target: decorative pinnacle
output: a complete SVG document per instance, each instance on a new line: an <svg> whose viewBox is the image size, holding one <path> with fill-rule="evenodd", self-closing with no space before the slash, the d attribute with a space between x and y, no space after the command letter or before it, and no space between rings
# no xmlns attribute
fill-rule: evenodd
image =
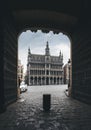
<svg viewBox="0 0 91 130"><path fill-rule="evenodd" d="M31 54L30 50L30 46L28 49L28 54Z"/></svg>
<svg viewBox="0 0 91 130"><path fill-rule="evenodd" d="M48 49L49 47L48 40L46 46Z"/></svg>

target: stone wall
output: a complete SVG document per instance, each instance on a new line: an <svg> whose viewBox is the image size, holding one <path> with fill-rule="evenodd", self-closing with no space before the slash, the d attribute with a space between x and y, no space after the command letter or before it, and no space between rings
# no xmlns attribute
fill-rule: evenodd
<svg viewBox="0 0 91 130"><path fill-rule="evenodd" d="M3 36L3 31L2 22L0 19L0 112L3 112L5 109L5 105L4 92L4 72L3 74L4 70L4 61L3 63L4 59L4 48L3 39L4 41Z"/></svg>
<svg viewBox="0 0 91 130"><path fill-rule="evenodd" d="M12 102L16 100L17 98L17 36L16 31L13 20L11 19L13 19L12 16L6 15L8 16L4 16L3 23L3 28L4 42L3 40L4 48L4 90L5 104L7 105Z"/></svg>
<svg viewBox="0 0 91 130"><path fill-rule="evenodd" d="M85 27L85 24L84 26L80 27L82 26L78 27L78 29L74 32L76 33L73 33L72 38L73 42L72 40L72 96L77 99L87 103L91 104L91 34L90 25L89 27Z"/></svg>

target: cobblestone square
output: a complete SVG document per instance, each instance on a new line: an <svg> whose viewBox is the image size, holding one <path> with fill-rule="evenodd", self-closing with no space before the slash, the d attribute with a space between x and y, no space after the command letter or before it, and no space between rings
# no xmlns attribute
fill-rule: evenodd
<svg viewBox="0 0 91 130"><path fill-rule="evenodd" d="M65 91L67 89L67 85L48 85L50 86L44 85L46 86L28 86L28 91L24 93L21 94L19 99L14 103L10 105L7 109L5 113L0 114L0 130L21 130L19 129L26 130L91 130L91 106L80 102L71 98L66 96ZM51 107L50 111L47 112L43 111L43 94L51 94Z"/></svg>

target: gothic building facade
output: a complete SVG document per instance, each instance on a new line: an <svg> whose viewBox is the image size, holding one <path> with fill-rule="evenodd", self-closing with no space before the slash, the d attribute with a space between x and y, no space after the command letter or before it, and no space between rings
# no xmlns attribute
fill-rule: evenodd
<svg viewBox="0 0 91 130"><path fill-rule="evenodd" d="M28 85L46 85L59 84L63 84L63 55L62 55L60 50L59 56L52 56L50 55L50 51L49 47L48 42L47 42L45 50L45 54L46 55L32 54L29 47L28 52L28 58L27 69Z"/></svg>

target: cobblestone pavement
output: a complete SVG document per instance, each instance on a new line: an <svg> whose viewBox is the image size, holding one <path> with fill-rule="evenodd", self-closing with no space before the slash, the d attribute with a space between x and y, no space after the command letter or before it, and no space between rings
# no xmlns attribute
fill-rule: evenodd
<svg viewBox="0 0 91 130"><path fill-rule="evenodd" d="M64 92L66 90L67 86L65 85L59 85L53 86L49 85L51 86L30 86L28 87L28 91L24 93L22 93L19 100L8 107L6 112L2 114L0 114L0 130L91 130L91 106L85 104L75 100L66 96ZM48 112L44 112L43 109L43 96L44 92L46 94L51 94L51 110Z"/></svg>

